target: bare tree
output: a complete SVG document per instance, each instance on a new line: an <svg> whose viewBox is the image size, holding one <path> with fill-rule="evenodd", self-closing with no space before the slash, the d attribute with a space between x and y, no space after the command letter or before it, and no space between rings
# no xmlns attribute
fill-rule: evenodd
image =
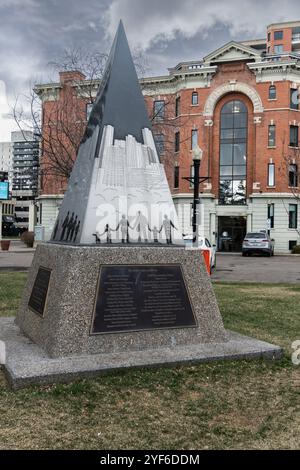
<svg viewBox="0 0 300 470"><path fill-rule="evenodd" d="M279 169L281 174L285 179L288 183L289 190L291 194L294 199L298 209L299 214L300 200L300 150L298 147L292 148L285 145L286 140L284 136L283 142L282 149L283 147L282 155L282 159L281 164ZM287 213L289 216L289 211L286 205L284 200L281 200ZM296 229L298 235L300 238L300 227L297 226ZM284 149L288 148L288 154Z"/></svg>
<svg viewBox="0 0 300 470"><path fill-rule="evenodd" d="M48 90L52 84L59 96L59 100L45 100L46 106L41 100L44 89L41 93L39 84L31 86L28 95L19 96L16 100L13 109L13 116L20 130L31 130L41 141L40 176L40 187L46 184L48 178L57 178L62 180L64 186L69 178L78 149L80 143L85 130L87 117L87 106L93 103L104 71L107 55L103 53L87 52L80 48L64 49L62 56L48 64L54 72L80 72L84 78L68 82L60 83L59 88L55 82L49 83ZM176 157L174 159L175 145L175 132L183 128L191 118L181 115L180 110L176 109L176 94L165 94L163 116L159 109L154 110L152 104L149 104L149 115L155 136L163 135L164 141L164 148L161 154L161 160L164 165L169 181L173 180L174 168L177 164ZM149 69L143 53L139 50L135 50L133 54L134 61L139 77L143 77ZM151 88L151 97L159 96L161 92L159 85L154 84ZM179 146L190 140L190 135L184 137L180 132ZM141 89L148 87L146 79L141 79Z"/></svg>

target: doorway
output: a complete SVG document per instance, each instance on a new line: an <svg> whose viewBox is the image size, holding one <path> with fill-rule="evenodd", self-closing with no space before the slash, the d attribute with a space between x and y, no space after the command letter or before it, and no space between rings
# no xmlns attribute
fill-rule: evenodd
<svg viewBox="0 0 300 470"><path fill-rule="evenodd" d="M240 217L228 216L219 216L218 219L218 251L225 252L242 252L242 243L244 238L246 234L246 227L247 221L246 217L238 216Z"/></svg>

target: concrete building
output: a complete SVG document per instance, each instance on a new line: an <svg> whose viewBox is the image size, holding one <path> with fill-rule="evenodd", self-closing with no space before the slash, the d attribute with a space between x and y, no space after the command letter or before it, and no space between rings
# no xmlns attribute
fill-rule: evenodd
<svg viewBox="0 0 300 470"><path fill-rule="evenodd" d="M13 152L12 143L10 142L0 142L0 172L7 172L8 174L8 180L10 185L10 189L11 191L13 172Z"/></svg>
<svg viewBox="0 0 300 470"><path fill-rule="evenodd" d="M240 251L243 238L247 231L260 230L270 227L271 235L275 240L275 252L287 253L299 240L299 227L298 188L300 159L299 140L300 111L298 98L300 83L300 21L267 26L266 38L240 42L231 41L199 60L181 63L170 69L168 75L143 79L141 83L152 121L161 158L164 164L183 233L191 233L191 215L192 187L182 177L190 175L192 170L192 149L198 145L203 149L203 160L201 164L201 176L209 176L210 180L200 186L203 208L203 223L199 230L222 250ZM36 90L43 102L44 122L52 109L62 108L67 91L71 89L80 103L83 122L88 101L86 89L92 84L78 75L74 76L61 74L59 83L39 85ZM64 182L58 178L53 178L41 187L39 201L42 207L41 223L46 227L46 239L50 236L64 190ZM223 244L223 234L228 233L231 243ZM93 82L95 92L99 82Z"/></svg>
<svg viewBox="0 0 300 470"><path fill-rule="evenodd" d="M16 226L22 231L29 229L29 216L35 203L35 199L38 193L38 181L39 159L39 140L36 139L32 132L26 131L15 131L17 132L12 132L11 137L13 153L13 171L12 192L12 196L16 201L15 206Z"/></svg>

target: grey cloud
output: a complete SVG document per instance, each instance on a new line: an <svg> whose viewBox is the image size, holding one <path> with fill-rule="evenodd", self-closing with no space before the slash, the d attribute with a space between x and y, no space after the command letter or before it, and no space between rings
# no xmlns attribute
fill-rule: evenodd
<svg viewBox="0 0 300 470"><path fill-rule="evenodd" d="M72 45L101 52L107 52L116 29L119 18L123 18L132 49L139 47L145 56L152 73L165 73L167 68L182 60L198 59L231 39L245 39L253 37L264 37L266 25L272 22L300 19L300 11L299 0L274 0L270 1L254 0L203 1L199 0L39 0L0 0L1 27L0 32L0 80L5 81L9 94L24 89L30 77L47 77L47 63L61 56L63 49Z"/></svg>
<svg viewBox="0 0 300 470"><path fill-rule="evenodd" d="M295 20L300 13L299 1L295 0L287 0L283 2L279 0L266 1L256 0L231 0L227 1L219 0L210 1L188 0L183 1L177 0L154 0L150 1L132 0L112 0L106 16L108 32L112 34L120 17L124 19L132 41L147 50L151 48L158 41L169 41L181 37L187 39L199 34L203 37L219 23L224 24L233 38L240 34L249 35L265 35L265 26L271 22L286 20Z"/></svg>

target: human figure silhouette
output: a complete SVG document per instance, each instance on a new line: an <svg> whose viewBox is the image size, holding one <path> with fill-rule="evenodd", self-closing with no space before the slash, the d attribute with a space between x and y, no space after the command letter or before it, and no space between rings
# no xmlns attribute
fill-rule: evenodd
<svg viewBox="0 0 300 470"><path fill-rule="evenodd" d="M54 240L56 238L58 230L59 224L59 219L57 219L56 223L54 228L53 235L52 239Z"/></svg>
<svg viewBox="0 0 300 470"><path fill-rule="evenodd" d="M128 220L127 220L125 215L123 214L121 219L117 227L116 228L116 232L120 227L121 229L122 244L123 243L129 243L129 236L128 229L131 228Z"/></svg>
<svg viewBox="0 0 300 470"><path fill-rule="evenodd" d="M97 235L100 240L100 237L106 233L106 242L108 243L112 243L111 234L112 229L109 226L109 224L107 224L106 223L105 228L102 234L97 234Z"/></svg>
<svg viewBox="0 0 300 470"><path fill-rule="evenodd" d="M64 239L65 233L69 223L69 210L62 224L62 231L60 239L60 241L63 241Z"/></svg>
<svg viewBox="0 0 300 470"><path fill-rule="evenodd" d="M66 241L70 240L69 239L70 233L72 229L74 221L74 212L72 212L72 214L67 226L67 232Z"/></svg>
<svg viewBox="0 0 300 470"><path fill-rule="evenodd" d="M160 234L161 230L158 230L158 229L155 225L152 230L148 224L148 230L153 233L153 239L154 243L159 243L158 238L159 232Z"/></svg>
<svg viewBox="0 0 300 470"><path fill-rule="evenodd" d="M80 227L80 222L79 220L76 226L74 234L73 241L74 242L76 241L77 237Z"/></svg>
<svg viewBox="0 0 300 470"><path fill-rule="evenodd" d="M67 239L68 241L72 241L73 239L74 234L76 226L77 226L77 221L78 217L76 214L76 216L70 227L70 233L68 238Z"/></svg>
<svg viewBox="0 0 300 470"><path fill-rule="evenodd" d="M141 242L142 238L146 243L148 238L147 235L147 231L148 221L146 217L140 212L142 211L138 211L137 215L133 228L136 228L139 234L138 238L138 242Z"/></svg>
<svg viewBox="0 0 300 470"><path fill-rule="evenodd" d="M173 228L177 230L173 223L168 217L167 215L164 215L164 219L160 230L162 230L162 228L164 228L167 244L172 244L172 228Z"/></svg>

